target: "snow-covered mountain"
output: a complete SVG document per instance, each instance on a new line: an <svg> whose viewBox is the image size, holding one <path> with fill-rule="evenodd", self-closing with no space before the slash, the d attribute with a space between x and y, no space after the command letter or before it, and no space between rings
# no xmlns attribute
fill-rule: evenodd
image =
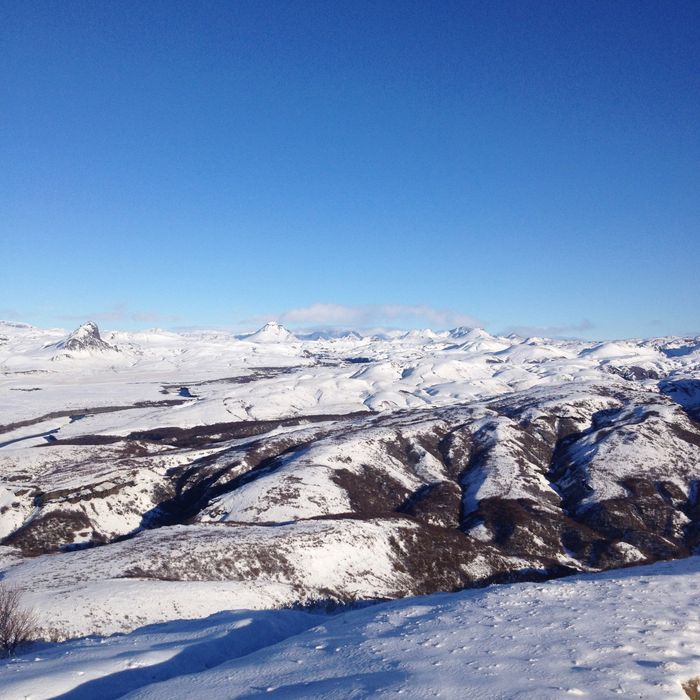
<svg viewBox="0 0 700 700"><path fill-rule="evenodd" d="M274 323L245 338L222 332L108 332L102 337L92 323L73 333L0 323L0 570L7 581L28 585L46 626L70 635L131 629L140 624L178 618L185 598L198 589L210 602L190 614L205 614L237 605L254 608L307 604L312 601L373 600L612 568L689 555L700 543L700 424L700 337L602 342L492 336L485 329L298 338Z"/></svg>
<svg viewBox="0 0 700 700"><path fill-rule="evenodd" d="M67 353L83 353L113 351L116 349L101 338L97 324L91 321L88 321L68 335L65 339L47 346L48 348Z"/></svg>
<svg viewBox="0 0 700 700"><path fill-rule="evenodd" d="M295 339L294 335L286 328L277 322L272 321L265 324L262 328L251 334L242 337L244 339L252 342L261 343L274 343L287 342Z"/></svg>

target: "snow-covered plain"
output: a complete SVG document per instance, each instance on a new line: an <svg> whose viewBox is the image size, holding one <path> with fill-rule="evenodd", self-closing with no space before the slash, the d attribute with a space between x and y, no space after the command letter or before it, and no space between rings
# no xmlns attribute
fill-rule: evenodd
<svg viewBox="0 0 700 700"><path fill-rule="evenodd" d="M290 610L223 612L202 620L165 623L106 638L89 637L56 645L38 645L23 657L0 665L0 685L4 698L136 698L158 700L177 698L367 698L371 697L517 699L541 700L567 698L687 698L681 685L700 675L700 559L693 557L687 560L544 582L504 585L457 593L411 598L338 614L322 615Z"/></svg>
<svg viewBox="0 0 700 700"><path fill-rule="evenodd" d="M45 637L57 639L133 631L129 636L66 642L4 666L0 674L0 697L107 696L217 664L216 670L143 691L146 697L239 697L261 693L282 697L360 697L378 694L461 697L675 696L680 681L700 672L693 655L696 560L643 570L539 584L521 584L387 604L321 619L288 608L320 601L373 601L510 580L598 570L689 555L700 543L700 337L595 342L493 336L481 329L399 332L367 337L354 333L298 337L274 323L244 337L220 332L100 332L90 323L71 333L0 322L0 578L25 589ZM601 636L607 656L595 656L594 625L603 625ZM176 622L243 608L202 622Z"/></svg>

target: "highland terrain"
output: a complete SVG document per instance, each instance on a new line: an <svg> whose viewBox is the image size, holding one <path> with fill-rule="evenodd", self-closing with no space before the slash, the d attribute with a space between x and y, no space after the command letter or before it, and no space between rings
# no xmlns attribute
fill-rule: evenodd
<svg viewBox="0 0 700 700"><path fill-rule="evenodd" d="M129 631L154 623L199 618L226 610L266 610L253 620L311 627L320 610L487 586L539 581L691 556L700 542L700 337L602 342L494 336L480 328L394 332L365 336L355 332L295 335L274 322L245 337L222 332L101 332L90 322L71 333L4 322L0 326L0 572L4 581L22 587L38 614L43 637L54 640Z"/></svg>

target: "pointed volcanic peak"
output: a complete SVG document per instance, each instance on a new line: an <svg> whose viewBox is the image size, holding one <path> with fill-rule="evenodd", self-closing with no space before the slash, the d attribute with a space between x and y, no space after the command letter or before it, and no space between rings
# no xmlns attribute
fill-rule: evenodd
<svg viewBox="0 0 700 700"><path fill-rule="evenodd" d="M94 352L117 351L117 348L102 340L97 324L93 321L89 321L83 324L64 339L49 347L51 347L57 350L70 353L77 352Z"/></svg>
<svg viewBox="0 0 700 700"><path fill-rule="evenodd" d="M287 328L276 322L272 321L267 323L257 331L245 337L244 339L251 342L262 343L281 343L296 340L296 338Z"/></svg>

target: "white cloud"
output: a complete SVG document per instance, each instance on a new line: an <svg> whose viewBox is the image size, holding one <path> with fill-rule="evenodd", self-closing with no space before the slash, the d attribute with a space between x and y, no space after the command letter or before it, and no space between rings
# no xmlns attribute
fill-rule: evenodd
<svg viewBox="0 0 700 700"><path fill-rule="evenodd" d="M536 336L548 338L565 337L575 337L579 334L595 329L597 327L591 321L584 319L580 323L572 325L548 326L512 326L507 328L500 333L503 335L514 334L523 337L531 337Z"/></svg>
<svg viewBox="0 0 700 700"><path fill-rule="evenodd" d="M428 305L381 304L350 305L318 303L309 306L290 309L281 313L255 319L255 323L267 320L275 320L281 323L296 326L312 327L333 326L360 328L389 325L412 327L426 325L436 328L448 328L456 326L482 326L481 322L473 316L451 309L436 308Z"/></svg>
<svg viewBox="0 0 700 700"><path fill-rule="evenodd" d="M11 321L15 321L19 320L22 316L20 312L17 309L5 307L1 307L0 310L0 319Z"/></svg>
<svg viewBox="0 0 700 700"><path fill-rule="evenodd" d="M89 320L98 321L129 321L139 323L151 323L172 322L181 320L180 316L175 315L161 314L156 312L130 309L124 304L117 304L108 309L79 315L62 316L63 319L74 321L85 321Z"/></svg>

